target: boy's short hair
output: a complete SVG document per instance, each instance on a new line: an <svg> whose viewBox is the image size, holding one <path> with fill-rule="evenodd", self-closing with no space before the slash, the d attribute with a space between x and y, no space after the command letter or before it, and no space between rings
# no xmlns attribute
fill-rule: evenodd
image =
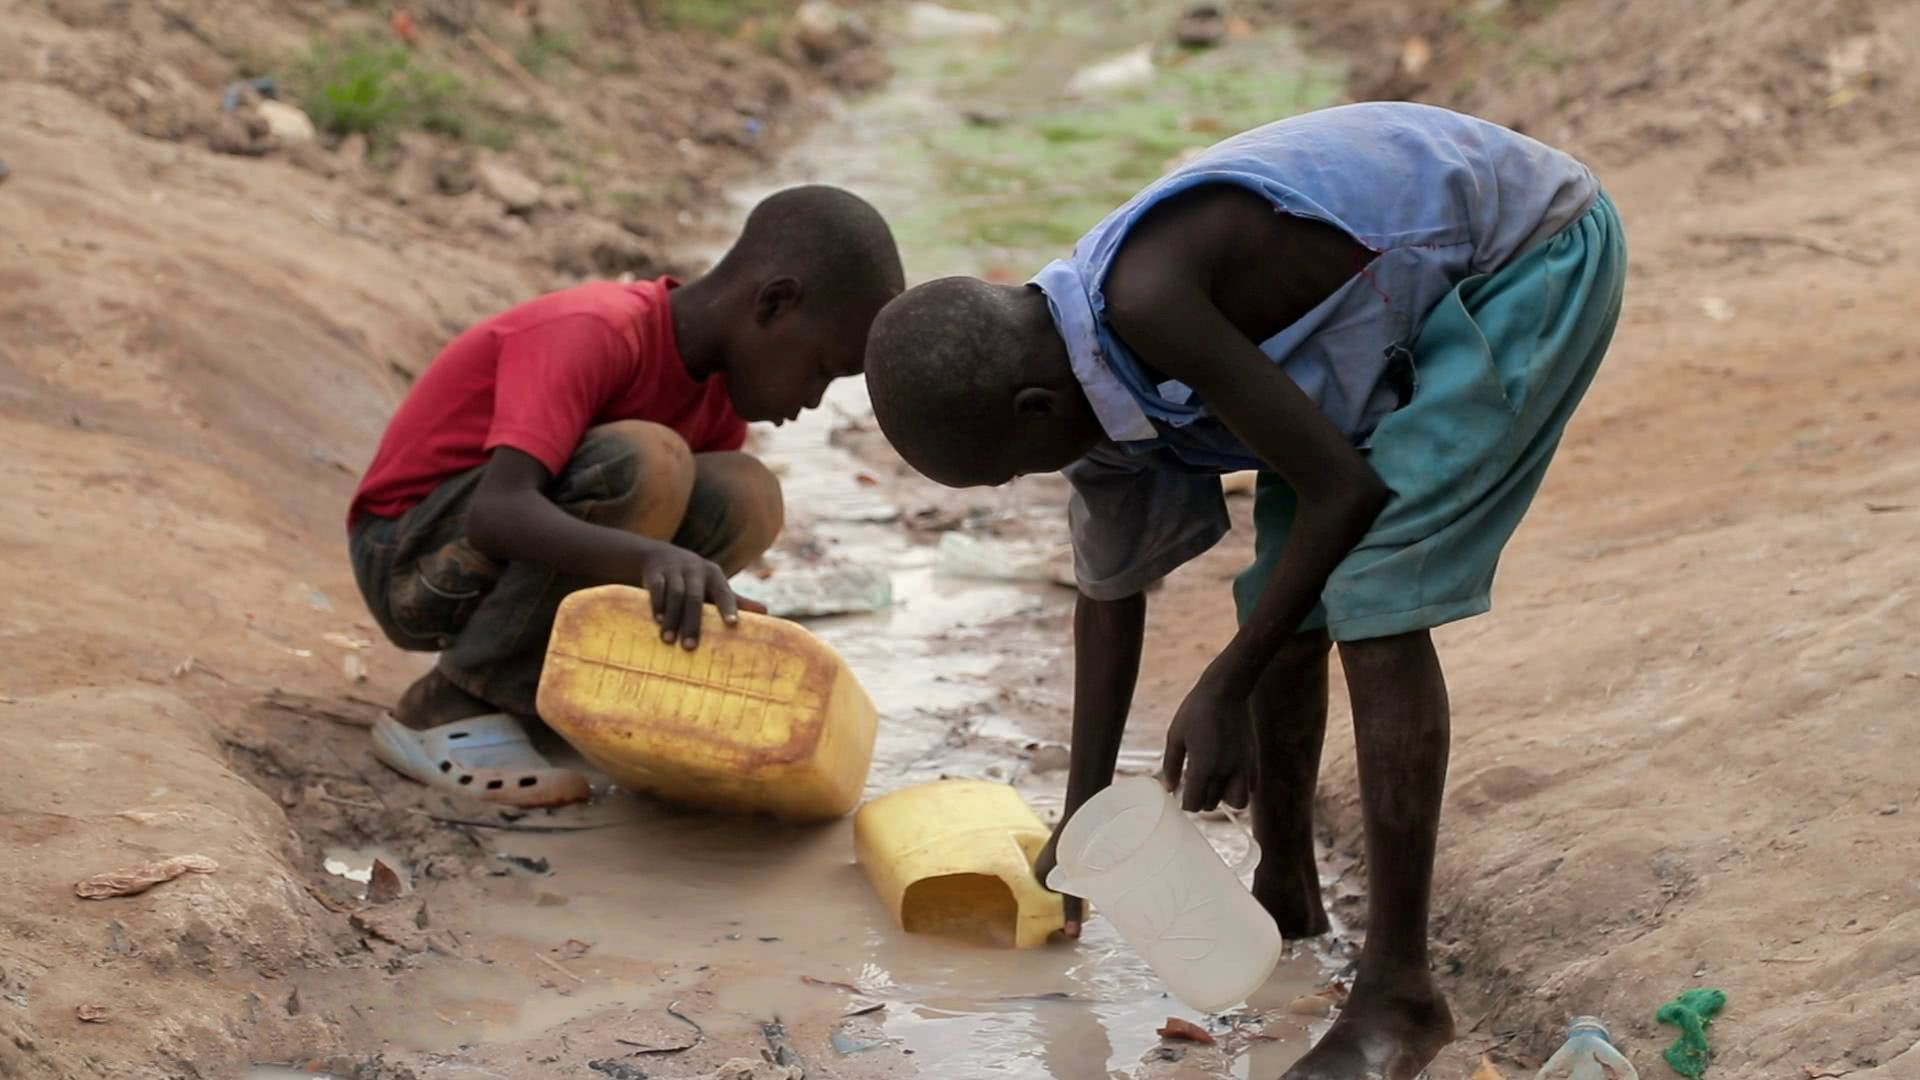
<svg viewBox="0 0 1920 1080"><path fill-rule="evenodd" d="M975 462L983 449L994 446L1006 437L1023 371L1023 348L1012 293L971 277L948 277L919 285L895 298L876 317L867 343L866 377L875 416L885 436L910 464L932 479L943 480Z"/></svg>
<svg viewBox="0 0 1920 1080"><path fill-rule="evenodd" d="M822 301L830 315L864 316L880 308L904 289L904 271L893 235L881 214L863 199L843 189L822 185L806 185L783 190L765 198L752 209L738 237L715 271L739 271L762 277L790 275L802 282L809 300Z"/></svg>

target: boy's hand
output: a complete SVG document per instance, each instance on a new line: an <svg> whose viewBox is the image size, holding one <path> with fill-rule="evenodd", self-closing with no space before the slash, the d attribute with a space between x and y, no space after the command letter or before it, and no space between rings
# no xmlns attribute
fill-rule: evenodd
<svg viewBox="0 0 1920 1080"><path fill-rule="evenodd" d="M1162 770L1163 782L1171 792L1179 790L1184 778L1185 788L1181 803L1185 811L1211 811L1223 801L1235 808L1245 808L1249 797L1252 756L1249 704L1246 695L1233 692L1218 677L1204 674L1179 708L1169 728Z"/></svg>
<svg viewBox="0 0 1920 1080"><path fill-rule="evenodd" d="M655 620L662 626L661 639L669 644L678 640L689 651L698 646L703 603L712 603L719 611L724 622L733 626L738 620L738 610L742 605L730 588L725 573L714 563L688 550L664 543L653 542L644 556L637 577L650 594ZM749 610L765 610L757 605L748 605Z"/></svg>

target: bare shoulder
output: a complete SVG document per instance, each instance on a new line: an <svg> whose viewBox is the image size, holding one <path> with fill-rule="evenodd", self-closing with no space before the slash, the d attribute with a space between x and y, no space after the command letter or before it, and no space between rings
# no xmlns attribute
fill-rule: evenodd
<svg viewBox="0 0 1920 1080"><path fill-rule="evenodd" d="M1291 220L1274 212L1271 204L1261 195L1236 184L1219 183L1198 185L1167 198L1150 207L1130 229L1108 273L1105 288L1110 298L1162 293L1170 285L1183 281L1196 284L1211 276L1211 269L1222 261L1236 257L1243 248L1250 233L1262 233L1275 227L1276 219Z"/></svg>

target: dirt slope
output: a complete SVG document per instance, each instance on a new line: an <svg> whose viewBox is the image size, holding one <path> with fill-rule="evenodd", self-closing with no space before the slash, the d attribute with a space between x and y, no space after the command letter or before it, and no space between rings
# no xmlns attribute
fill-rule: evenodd
<svg viewBox="0 0 1920 1080"><path fill-rule="evenodd" d="M1624 213L1634 258L1626 313L1617 342L1503 568L1494 613L1438 635L1454 696L1455 730L1435 932L1464 1029L1518 1063L1537 1064L1568 1015L1598 1013L1634 1046L1644 1075L1664 1072L1655 1055L1675 1033L1653 1024L1653 1009L1690 985L1725 988L1731 1005L1713 1031L1719 1077L1920 1076L1920 1024L1911 1007L1920 973L1920 790L1910 766L1920 752L1920 597L1913 592L1920 508L1920 353L1911 326L1920 283L1920 146L1910 129L1915 8L1900 4L1561 4L1545 18L1472 33L1416 4L1280 5L1314 15L1329 39L1386 59L1359 69L1360 84L1390 87L1409 34L1432 35L1426 79L1398 74L1400 90L1521 124L1593 161ZM1161 656L1185 656L1190 634L1216 640L1231 628L1221 579L1247 556L1246 531L1184 574L1155 610ZM1334 724L1321 802L1334 847L1355 853L1360 831L1349 734ZM1141 720L1169 711L1198 669L1190 662L1155 674ZM1744 123L1740 103L1753 103L1765 122ZM1542 66L1542 50L1566 50L1557 66ZM1459 1054L1435 1075L1469 1068Z"/></svg>
<svg viewBox="0 0 1920 1080"><path fill-rule="evenodd" d="M272 686L384 697L412 676L410 658L330 644L372 637L343 557L345 499L407 379L470 320L584 274L690 269L671 240L724 179L763 160L812 107L813 77L745 47L650 28L624 3L544 4L545 17L574 29L582 58L547 68L552 91L516 82L467 43L474 28L517 41L511 4L419 4L422 48L518 133L507 150L410 131L369 159L349 140L286 145L258 133L237 148L218 104L224 87L263 57L287 59L341 27L379 30L385 16L341 5L8 3L0 6L0 302L0 552L0 712L9 741L0 806L0 1069L7 1077L235 1076L238 1062L344 1048L328 1001L288 1008L285 972L374 962L340 915L317 906L291 867L305 864L282 811L229 768L228 730L251 723L242 704ZM182 852L210 855L221 867L125 901L82 902L71 891L79 877ZM488 163L509 167L537 184L537 203L513 207L479 189L469 172ZM579 176L563 154L568 139L600 150ZM357 687L342 671L348 653L365 656L372 679ZM764 124L765 146L741 136L745 106ZM105 1006L106 1024L75 1019L80 1004ZM651 163L644 176L611 176L634 160Z"/></svg>

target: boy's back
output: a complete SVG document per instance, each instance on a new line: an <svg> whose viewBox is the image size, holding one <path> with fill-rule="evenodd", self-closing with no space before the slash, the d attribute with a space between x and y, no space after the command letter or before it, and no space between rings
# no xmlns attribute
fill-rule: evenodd
<svg viewBox="0 0 1920 1080"><path fill-rule="evenodd" d="M746 422L733 410L724 374L695 382L679 359L668 298L676 283L667 278L637 283L591 282L545 295L474 324L448 344L421 375L393 417L349 510L349 527L365 513L391 518L417 504L445 477L481 465L496 446L511 445L535 457L557 475L588 427L613 420L647 420L675 429L695 452L736 450L745 442Z"/></svg>

